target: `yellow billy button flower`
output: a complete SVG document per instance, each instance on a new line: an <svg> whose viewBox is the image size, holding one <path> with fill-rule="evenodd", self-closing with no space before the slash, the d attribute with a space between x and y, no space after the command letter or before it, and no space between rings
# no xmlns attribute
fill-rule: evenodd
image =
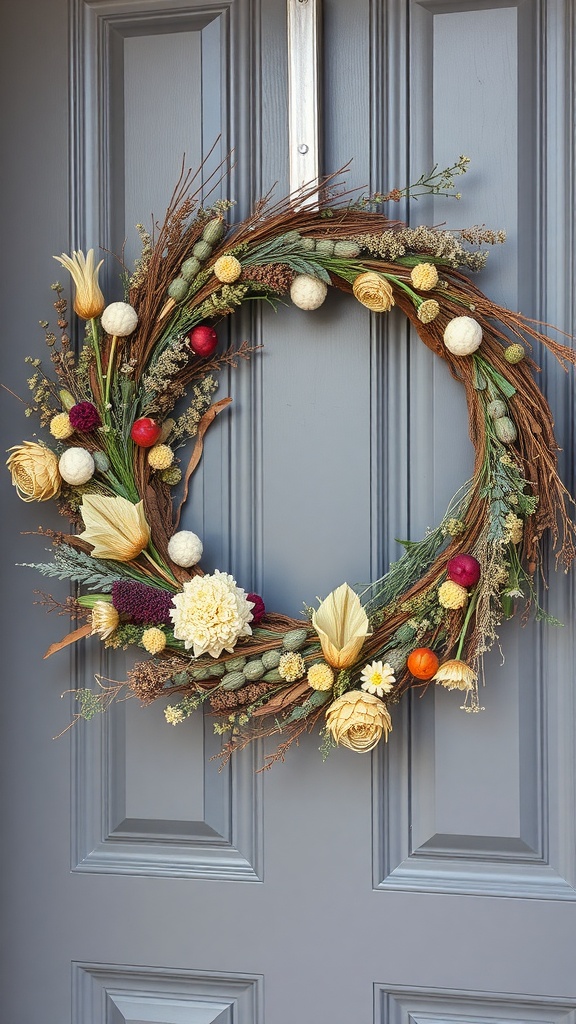
<svg viewBox="0 0 576 1024"><path fill-rule="evenodd" d="M411 270L411 282L416 289L422 291L429 291L436 287L438 283L438 273L435 265L428 263L419 263Z"/></svg>
<svg viewBox="0 0 576 1024"><path fill-rule="evenodd" d="M464 662L459 659L453 659L445 662L438 669L432 680L448 689L458 689L467 691L472 689L477 679L477 674Z"/></svg>
<svg viewBox="0 0 576 1024"><path fill-rule="evenodd" d="M86 529L80 536L85 541L93 546L91 556L125 562L133 561L147 546L150 539L150 529L144 515L143 502L134 504L120 496L110 497L94 494L85 494L80 509Z"/></svg>
<svg viewBox="0 0 576 1024"><path fill-rule="evenodd" d="M71 257L65 254L53 257L70 273L76 288L76 293L74 301L74 310L81 319L88 320L100 316L105 307L105 300L98 283L98 272L104 261L102 260L95 266L94 249L89 249L85 257L83 251L74 251Z"/></svg>
<svg viewBox="0 0 576 1024"><path fill-rule="evenodd" d="M234 282L240 277L242 270L241 263L234 255L224 255L217 259L214 265L214 273L216 277L220 282L229 284Z"/></svg>
<svg viewBox="0 0 576 1024"><path fill-rule="evenodd" d="M62 412L52 417L49 426L50 432L55 439L60 440L64 440L71 436L74 432L74 428L70 422L70 418L67 412Z"/></svg>
<svg viewBox="0 0 576 1024"><path fill-rule="evenodd" d="M309 667L307 675L307 681L312 689L320 691L327 691L332 688L334 680L334 671L326 662L319 662Z"/></svg>
<svg viewBox="0 0 576 1024"><path fill-rule="evenodd" d="M142 638L142 645L147 652L153 655L160 653L166 646L167 640L164 632L157 627L151 627L143 631Z"/></svg>
<svg viewBox="0 0 576 1024"><path fill-rule="evenodd" d="M447 579L438 589L438 600L441 606L448 609L456 609L464 607L468 600L468 593L466 589L459 584Z"/></svg>
<svg viewBox="0 0 576 1024"><path fill-rule="evenodd" d="M440 304L434 299L428 299L421 303L417 311L418 319L423 323L428 323L434 320L438 315L440 311Z"/></svg>
<svg viewBox="0 0 576 1024"><path fill-rule="evenodd" d="M312 624L319 637L324 657L328 664L337 669L349 667L355 663L366 638L370 634L369 621L357 595L348 584L344 583L330 594L312 614Z"/></svg>
<svg viewBox="0 0 576 1024"><path fill-rule="evenodd" d="M61 478L56 455L48 448L34 442L25 441L22 445L13 447L9 449L11 453L6 463L12 477L12 482L16 489L19 497L25 502L50 500L59 494L61 483Z"/></svg>
<svg viewBox="0 0 576 1024"><path fill-rule="evenodd" d="M353 294L358 301L373 312L387 312L395 305L392 288L387 279L374 272L365 272L357 276L353 283Z"/></svg>
<svg viewBox="0 0 576 1024"><path fill-rule="evenodd" d="M358 752L368 752L376 746L383 736L386 741L392 728L390 715L384 703L375 696L360 690L353 690L345 693L331 704L326 713L327 728L336 743Z"/></svg>

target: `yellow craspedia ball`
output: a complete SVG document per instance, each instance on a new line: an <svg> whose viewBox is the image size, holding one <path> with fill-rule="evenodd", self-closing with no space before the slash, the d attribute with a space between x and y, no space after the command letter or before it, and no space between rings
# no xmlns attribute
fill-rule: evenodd
<svg viewBox="0 0 576 1024"><path fill-rule="evenodd" d="M468 599L468 593L466 589L460 585L450 580L446 580L438 589L438 598L440 605L448 609L456 609L464 607Z"/></svg>
<svg viewBox="0 0 576 1024"><path fill-rule="evenodd" d="M167 444L158 444L149 449L148 456L148 462L151 468L155 470L163 470L168 468L172 465L174 458L174 452Z"/></svg>
<svg viewBox="0 0 576 1024"><path fill-rule="evenodd" d="M51 419L49 427L51 435L58 440L62 440L66 439L72 435L74 430L67 412L63 412L56 415Z"/></svg>
<svg viewBox="0 0 576 1024"><path fill-rule="evenodd" d="M218 280L224 283L233 283L240 277L242 269L240 261L235 257L231 255L223 255L218 259L214 265L214 273Z"/></svg>
<svg viewBox="0 0 576 1024"><path fill-rule="evenodd" d="M141 643L147 652L154 655L160 653L166 646L166 637L163 631L157 627L150 627L143 632Z"/></svg>
<svg viewBox="0 0 576 1024"><path fill-rule="evenodd" d="M307 675L307 680L311 688L321 691L327 691L332 688L334 680L334 673L332 668L325 662L319 662L309 667Z"/></svg>
<svg viewBox="0 0 576 1024"><path fill-rule="evenodd" d="M421 291L427 291L433 289L438 283L438 272L435 265L428 263L419 263L411 270L411 281L414 287Z"/></svg>
<svg viewBox="0 0 576 1024"><path fill-rule="evenodd" d="M428 299L421 303L417 312L418 319L423 323L429 323L437 317L440 311L440 305L435 299Z"/></svg>

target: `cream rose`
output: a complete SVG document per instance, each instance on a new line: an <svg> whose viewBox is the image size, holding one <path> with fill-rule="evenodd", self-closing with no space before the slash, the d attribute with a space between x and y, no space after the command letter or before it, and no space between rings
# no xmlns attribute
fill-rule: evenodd
<svg viewBox="0 0 576 1024"><path fill-rule="evenodd" d="M326 713L326 725L336 743L358 752L368 752L376 746L382 737L386 740L392 728L391 718L384 703L372 694L357 690L353 690L345 693L331 704Z"/></svg>
<svg viewBox="0 0 576 1024"><path fill-rule="evenodd" d="M366 272L355 278L353 285L353 293L357 300L373 312L387 312L395 305L392 288L389 282L380 275L374 272Z"/></svg>

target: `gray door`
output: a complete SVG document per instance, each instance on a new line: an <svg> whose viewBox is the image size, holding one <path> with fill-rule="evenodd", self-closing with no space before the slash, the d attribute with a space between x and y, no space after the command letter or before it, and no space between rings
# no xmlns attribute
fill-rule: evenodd
<svg viewBox="0 0 576 1024"><path fill-rule="evenodd" d="M504 665L496 651L488 660L482 714L464 715L454 694L443 692L405 703L387 748L369 756L338 749L322 764L316 735L306 736L272 772L255 774L267 751L250 748L220 774L211 756L219 747L208 720L167 727L159 705L143 711L130 702L54 741L73 709L61 692L90 682L98 670L120 679L123 662L98 663L96 645L41 661L48 644L66 631L64 620L33 605L37 577L13 563L42 560L43 540L20 533L62 524L48 508L17 503L5 471L2 486L2 960L1 1019L9 1024L461 1024L576 1021L576 919L573 592L567 579L550 573L546 604L567 626L557 631L514 625L503 630ZM25 390L24 354L43 355L42 331L56 272L51 255L77 247L134 245L134 223L163 212L182 159L195 166L218 135L221 155L233 147L237 164L229 185L240 215L277 180L279 196L287 189L285 0L2 0L2 382L18 394ZM438 520L472 466L463 393L397 317L380 324L341 295L311 316L293 308L234 319L231 335L264 344L263 353L229 380L235 404L212 430L187 520L206 540L206 563L232 572L244 587L262 592L269 607L293 614L340 583L374 579L398 553L394 537L418 537ZM354 156L348 182L381 190L404 185L436 162L445 167L463 152L473 158L460 203L421 201L410 211L414 223L485 224L508 230L508 243L494 251L480 283L495 299L570 331L574 324L574 1L563 0L324 0L324 168L333 171ZM574 478L570 379L543 357L543 383L556 415L565 477ZM3 448L33 436L21 404L4 391L0 405Z"/></svg>

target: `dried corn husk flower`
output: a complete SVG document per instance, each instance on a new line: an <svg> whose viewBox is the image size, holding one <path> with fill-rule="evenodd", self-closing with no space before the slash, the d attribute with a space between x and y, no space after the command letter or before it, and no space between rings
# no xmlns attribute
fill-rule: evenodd
<svg viewBox="0 0 576 1024"><path fill-rule="evenodd" d="M163 444L157 444L148 450L148 463L153 470L163 470L169 468L172 464L174 460L174 453L170 446Z"/></svg>
<svg viewBox="0 0 576 1024"><path fill-rule="evenodd" d="M357 595L345 582L330 594L312 614L312 624L319 637L324 657L328 664L337 669L349 667L355 663L366 638L370 634L369 621Z"/></svg>
<svg viewBox="0 0 576 1024"><path fill-rule="evenodd" d="M151 627L143 631L141 643L144 648L150 654L155 655L161 652L166 646L167 641L165 633L157 627Z"/></svg>
<svg viewBox="0 0 576 1024"><path fill-rule="evenodd" d="M459 659L453 659L443 663L431 680L449 689L458 689L466 691L471 690L476 682L477 678L477 674L464 662Z"/></svg>
<svg viewBox="0 0 576 1024"><path fill-rule="evenodd" d="M108 305L102 314L101 321L102 327L109 335L119 337L126 337L132 333L136 327L138 322L138 316L135 310L130 304L119 301Z"/></svg>
<svg viewBox="0 0 576 1024"><path fill-rule="evenodd" d="M466 589L459 584L447 579L438 589L438 600L441 606L448 609L456 609L464 607L468 600L468 593Z"/></svg>
<svg viewBox="0 0 576 1024"><path fill-rule="evenodd" d="M60 440L64 440L71 436L74 432L74 428L70 421L70 418L67 412L63 412L55 415L51 420L49 426L50 432L55 439Z"/></svg>
<svg viewBox="0 0 576 1024"><path fill-rule="evenodd" d="M108 639L115 631L119 624L119 613L112 603L104 600L98 600L93 605L91 618L92 628L92 635L97 635L103 640Z"/></svg>
<svg viewBox="0 0 576 1024"><path fill-rule="evenodd" d="M435 264L425 263L419 263L411 270L411 281L414 287L420 291L428 291L433 289L438 283L438 272Z"/></svg>
<svg viewBox="0 0 576 1024"><path fill-rule="evenodd" d="M365 666L361 674L361 688L369 693L381 697L392 690L395 682L395 677L393 668L388 662L384 663L381 661L375 661Z"/></svg>
<svg viewBox="0 0 576 1024"><path fill-rule="evenodd" d="M217 279L223 283L229 284L234 282L241 276L242 268L240 261L234 255L223 255L214 263L214 273Z"/></svg>
<svg viewBox="0 0 576 1024"><path fill-rule="evenodd" d="M294 682L303 677L306 671L306 667L302 655L297 652L285 652L281 657L278 666L278 672L280 676L288 682Z"/></svg>
<svg viewBox="0 0 576 1024"><path fill-rule="evenodd" d="M334 670L325 662L319 662L309 667L307 675L307 680L311 688L320 691L327 691L332 688L334 680Z"/></svg>
<svg viewBox="0 0 576 1024"><path fill-rule="evenodd" d="M360 690L353 690L345 693L330 705L326 713L327 728L336 743L358 752L368 752L376 746L382 737L387 741L392 725L389 713L383 702L376 697Z"/></svg>
<svg viewBox="0 0 576 1024"><path fill-rule="evenodd" d="M293 303L298 308L309 311L319 308L323 303L327 295L327 287L326 283L318 278L311 275L300 274L295 277L290 288L290 296Z"/></svg>
<svg viewBox="0 0 576 1024"><path fill-rule="evenodd" d="M105 303L104 297L98 283L98 272L104 261L100 261L95 268L94 263L94 249L89 249L85 257L83 251L74 251L71 257L65 254L53 257L70 273L76 288L74 303L74 310L81 319L88 320L98 317L104 309Z"/></svg>
<svg viewBox="0 0 576 1024"><path fill-rule="evenodd" d="M61 479L58 467L58 460L55 454L48 448L34 442L25 442L21 445L8 449L11 453L6 463L12 477L12 482L16 489L19 497L26 502L49 500L58 495L61 485Z"/></svg>
<svg viewBox="0 0 576 1024"><path fill-rule="evenodd" d="M376 272L366 272L355 278L353 285L353 293L357 300L373 312L388 312L395 304L392 288L389 282Z"/></svg>
<svg viewBox="0 0 576 1024"><path fill-rule="evenodd" d="M62 479L72 486L79 486L89 481L95 473L95 463L92 455L88 450L81 447L70 447L64 451L59 460L59 471Z"/></svg>
<svg viewBox="0 0 576 1024"><path fill-rule="evenodd" d="M94 494L83 495L80 510L86 529L79 537L93 546L91 556L123 562L133 561L147 546L150 539L150 528L145 518L142 501L135 504L120 496L110 497Z"/></svg>
<svg viewBox="0 0 576 1024"><path fill-rule="evenodd" d="M422 302L418 308L417 313L418 319L423 323L428 323L433 321L438 315L440 311L440 304L434 299L429 299Z"/></svg>

